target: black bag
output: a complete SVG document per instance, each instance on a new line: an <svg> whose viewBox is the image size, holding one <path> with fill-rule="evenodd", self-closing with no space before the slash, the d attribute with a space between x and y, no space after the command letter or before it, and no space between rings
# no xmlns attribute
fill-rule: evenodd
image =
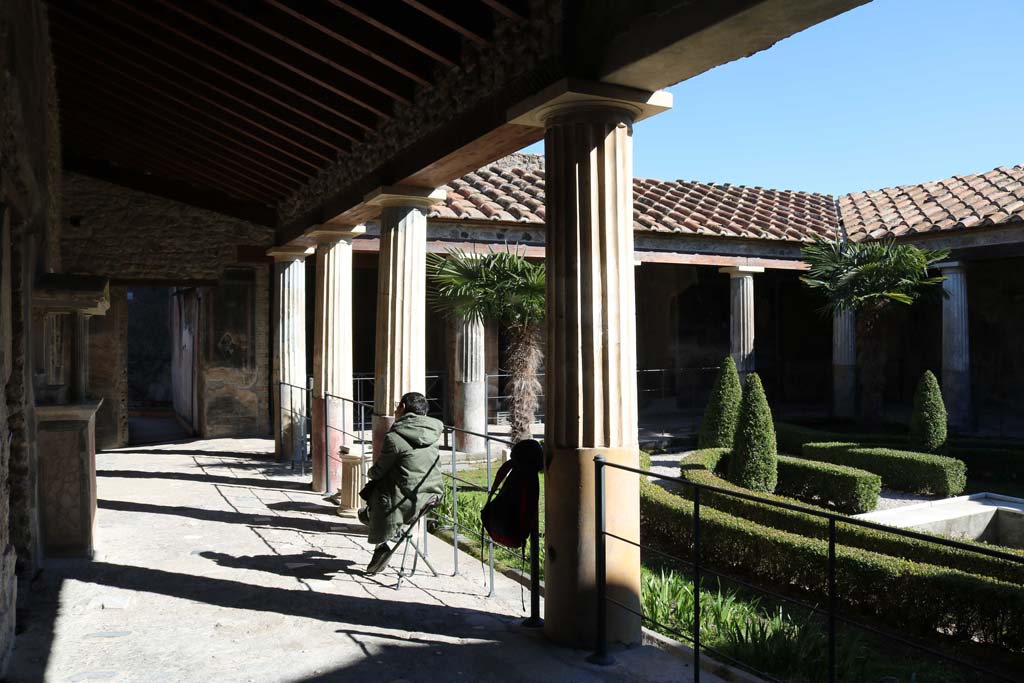
<svg viewBox="0 0 1024 683"><path fill-rule="evenodd" d="M539 497L539 473L543 466L543 447L535 440L529 439L518 442L513 448L509 460L501 466L496 474L486 503L481 512L481 523L495 543L514 548L521 548L537 528L537 520Z"/></svg>

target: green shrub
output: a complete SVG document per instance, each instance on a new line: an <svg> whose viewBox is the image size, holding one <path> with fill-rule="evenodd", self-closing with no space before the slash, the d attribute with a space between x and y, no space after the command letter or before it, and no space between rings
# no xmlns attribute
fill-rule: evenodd
<svg viewBox="0 0 1024 683"><path fill-rule="evenodd" d="M963 462L954 458L932 454L878 447L865 447L855 443L838 442L834 443L805 443L801 454L804 458L862 469L880 475L884 486L903 491L937 495L947 497L961 494L966 486L966 467Z"/></svg>
<svg viewBox="0 0 1024 683"><path fill-rule="evenodd" d="M909 426L908 442L911 448L917 451L932 453L941 453L946 446L947 432L947 414L937 380L931 370L926 370L916 388L913 404L913 410Z"/></svg>
<svg viewBox="0 0 1024 683"><path fill-rule="evenodd" d="M777 480L777 452L776 439L770 409L759 376L751 372L746 378L733 447L733 456L729 459L728 476L730 481L753 491L772 492L775 488Z"/></svg>
<svg viewBox="0 0 1024 683"><path fill-rule="evenodd" d="M875 529L838 523L836 533L840 544L982 575L1011 582L1024 583L1024 567L1007 561ZM810 538L828 539L828 521L822 516L777 507L704 489L702 493L702 504L759 524ZM729 454L729 449L709 449L694 452L682 460L680 466L682 478L688 481L746 493L745 489L734 485L716 475L715 471ZM796 500L774 494L760 494L759 497L775 502L801 504ZM683 495L692 499L692 489L683 486ZM1024 557L1024 551L1010 551ZM809 509L817 509L812 505L803 505ZM966 542L981 547L985 544Z"/></svg>
<svg viewBox="0 0 1024 683"><path fill-rule="evenodd" d="M881 488L881 478L876 474L852 467L808 460L787 456L778 456L778 481L775 491L780 494L791 496L800 500L826 505L830 503L839 511L850 514L864 513L876 509Z"/></svg>
<svg viewBox="0 0 1024 683"><path fill-rule="evenodd" d="M732 447L740 408L742 393L736 366L731 357L726 357L723 361L703 416L698 436L698 448L725 447Z"/></svg>
<svg viewBox="0 0 1024 683"><path fill-rule="evenodd" d="M894 628L935 638L946 636L996 645L1019 653L1024 651L1024 590L1017 584L842 545L836 548L838 603L854 611L874 616ZM706 563L720 570L726 569L776 589L806 591L822 602L827 594L828 542L757 524L702 505L701 516L701 556ZM681 558L692 554L693 503L646 480L641 481L641 535L646 546Z"/></svg>

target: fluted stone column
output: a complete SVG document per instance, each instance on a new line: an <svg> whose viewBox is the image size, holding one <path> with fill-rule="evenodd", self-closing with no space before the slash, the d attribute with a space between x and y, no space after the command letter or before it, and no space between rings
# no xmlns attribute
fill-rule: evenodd
<svg viewBox="0 0 1024 683"><path fill-rule="evenodd" d="M969 327L966 273L963 262L956 261L937 264L944 278L943 288L947 296L943 299L942 328L942 389L950 426L964 429L970 421L971 406Z"/></svg>
<svg viewBox="0 0 1024 683"><path fill-rule="evenodd" d="M741 383L745 380L746 375L755 370L754 354L755 336L754 274L765 272L763 267L749 266L735 266L719 269L719 272L730 275L730 354L736 364Z"/></svg>
<svg viewBox="0 0 1024 683"><path fill-rule="evenodd" d="M833 380L833 416L852 419L856 413L856 314L851 311L833 313L833 343L832 358Z"/></svg>
<svg viewBox="0 0 1024 683"><path fill-rule="evenodd" d="M376 460L384 436L393 422L395 406L403 394L412 391L425 393L425 315L427 211L432 204L444 198L443 191L410 187L383 187L367 196L364 202L381 206L376 335L373 431L374 455Z"/></svg>
<svg viewBox="0 0 1024 683"><path fill-rule="evenodd" d="M545 482L546 515L545 631L554 641L584 648L593 644L595 620L594 456L633 467L638 466L638 441L632 205L632 125L634 113L625 108L594 102L557 106L546 116L547 281L546 432L547 466ZM625 539L639 539L639 481L637 476L609 469L606 481L607 529ZM608 597L639 611L639 553L636 547L609 539L606 553ZM640 638L640 620L623 609L607 608L610 639L632 643Z"/></svg>
<svg viewBox="0 0 1024 683"><path fill-rule="evenodd" d="M365 232L365 226L342 226L322 225L306 232L306 236L316 241L316 278L314 314L313 430L311 441L313 448L313 490L333 492L342 489L342 463L339 456L343 447L347 446L352 432L354 406L342 399L353 399L353 362L352 357L353 321L352 298L352 239Z"/></svg>
<svg viewBox="0 0 1024 683"><path fill-rule="evenodd" d="M485 332L483 320L455 320L453 327L455 336L454 389L454 406L453 415L455 427L481 434L485 433L487 426L487 394L485 366ZM460 452L475 453L485 452L485 438L455 432L455 446Z"/></svg>
<svg viewBox="0 0 1024 683"><path fill-rule="evenodd" d="M305 404L306 368L305 311L305 257L314 252L312 248L289 246L273 247L267 253L275 260L274 321L274 389L275 443L277 458L286 461L304 457L306 452Z"/></svg>

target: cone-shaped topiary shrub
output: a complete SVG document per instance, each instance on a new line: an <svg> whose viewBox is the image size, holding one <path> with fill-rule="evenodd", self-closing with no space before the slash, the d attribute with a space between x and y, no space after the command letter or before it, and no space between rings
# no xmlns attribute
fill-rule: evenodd
<svg viewBox="0 0 1024 683"><path fill-rule="evenodd" d="M738 485L754 491L773 493L777 482L778 470L776 439L771 412L759 376L755 373L749 373L745 382L733 447L733 452L728 463L728 479Z"/></svg>
<svg viewBox="0 0 1024 683"><path fill-rule="evenodd" d="M731 357L725 357L711 393L700 428L698 438L698 447L702 449L709 448L727 448L732 446L735 433L742 393L736 366Z"/></svg>
<svg viewBox="0 0 1024 683"><path fill-rule="evenodd" d="M917 386L914 398L912 414L909 427L909 442L911 449L931 453L941 453L945 448L947 437L947 414L938 382L932 371L925 371Z"/></svg>

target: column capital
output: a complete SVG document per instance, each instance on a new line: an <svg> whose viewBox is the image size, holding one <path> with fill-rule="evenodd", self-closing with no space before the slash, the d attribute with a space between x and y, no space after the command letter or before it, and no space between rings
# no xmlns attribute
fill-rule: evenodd
<svg viewBox="0 0 1024 683"><path fill-rule="evenodd" d="M317 245L330 245L345 240L349 240L364 234L366 230L365 225L349 225L329 223L325 223L312 226L303 232L303 236L312 241Z"/></svg>
<svg viewBox="0 0 1024 683"><path fill-rule="evenodd" d="M315 252L315 248L311 247L290 245L282 245L269 248L266 253L277 262L298 261L304 260L308 256Z"/></svg>
<svg viewBox="0 0 1024 683"><path fill-rule="evenodd" d="M750 276L757 274L764 273L765 268L761 266L737 265L739 266L719 267L719 273L728 275L732 278L746 276Z"/></svg>
<svg viewBox="0 0 1024 683"><path fill-rule="evenodd" d="M950 261L945 261L940 263L936 263L933 267L942 271L961 271L965 268L966 264L964 261L958 260L952 260Z"/></svg>
<svg viewBox="0 0 1024 683"><path fill-rule="evenodd" d="M617 110L626 114L631 122L639 121L672 108L673 95L664 89L652 92L604 82L573 78L564 78L509 109L507 116L509 123L535 127L546 127L552 118L573 112L584 113Z"/></svg>
<svg viewBox="0 0 1024 683"><path fill-rule="evenodd" d="M382 186L365 195L363 202L368 205L382 207L395 206L427 209L446 198L445 190L401 185Z"/></svg>

